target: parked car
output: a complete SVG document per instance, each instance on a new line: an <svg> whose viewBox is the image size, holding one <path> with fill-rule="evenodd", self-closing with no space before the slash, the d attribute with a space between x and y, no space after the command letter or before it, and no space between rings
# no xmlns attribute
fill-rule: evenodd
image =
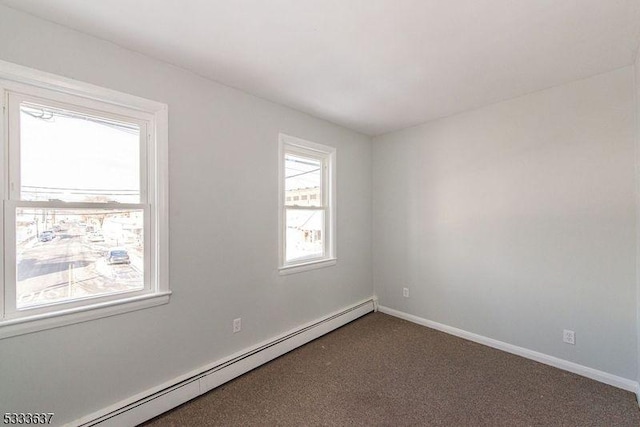
<svg viewBox="0 0 640 427"><path fill-rule="evenodd" d="M122 248L113 248L107 251L106 259L108 264L112 265L113 264L130 264L130 259L127 250Z"/></svg>
<svg viewBox="0 0 640 427"><path fill-rule="evenodd" d="M47 230L40 233L39 240L42 242L47 242L53 240L55 237L55 233L51 230Z"/></svg>
<svg viewBox="0 0 640 427"><path fill-rule="evenodd" d="M88 240L91 242L104 242L105 240L103 235L99 232L94 232L88 235Z"/></svg>

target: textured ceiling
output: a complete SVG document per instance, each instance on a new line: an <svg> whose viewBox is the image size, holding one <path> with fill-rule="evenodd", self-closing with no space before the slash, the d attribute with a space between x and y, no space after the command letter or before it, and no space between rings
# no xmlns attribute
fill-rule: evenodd
<svg viewBox="0 0 640 427"><path fill-rule="evenodd" d="M300 110L370 135L376 135L621 67L633 63L640 39L640 0L235 0L99 0L0 0L2 4L110 41L122 46L182 67L219 82Z"/></svg>

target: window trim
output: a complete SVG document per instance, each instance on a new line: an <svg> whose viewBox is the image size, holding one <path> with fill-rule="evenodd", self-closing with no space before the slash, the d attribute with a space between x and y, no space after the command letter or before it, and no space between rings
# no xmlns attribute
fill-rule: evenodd
<svg viewBox="0 0 640 427"><path fill-rule="evenodd" d="M278 197L279 209L278 222L279 226L278 251L278 270L281 275L290 274L337 265L337 242L336 191L336 148L280 133L279 137L278 164L279 172ZM322 197L325 201L324 207L325 211L325 254L322 258L304 259L294 262L286 263L286 226L285 163L284 159L287 152L291 152L303 156L317 156L326 161L326 169L323 173Z"/></svg>
<svg viewBox="0 0 640 427"><path fill-rule="evenodd" d="M142 179L148 180L146 196L141 193L140 204L148 205L150 218L145 227L149 227L150 262L149 275L150 289L145 293L128 293L112 298L97 298L79 306L59 304L60 310L43 312L29 309L30 316L10 318L5 311L5 275L4 256L0 266L0 339L133 311L168 303L171 292L169 288L168 169L168 108L165 104L48 73L0 60L0 94L2 105L2 117L0 124L0 194L6 202L0 209L0 222L5 224L5 210L17 201L11 197L9 175L11 171L9 153L8 91L16 92L38 97L52 91L57 95L51 100L74 105L78 98L82 99L82 108L149 121L152 126L147 127L146 166L141 171ZM6 242L6 234L3 225L0 229L0 242ZM63 203L60 207L74 207L75 203ZM98 209L100 204L91 204Z"/></svg>

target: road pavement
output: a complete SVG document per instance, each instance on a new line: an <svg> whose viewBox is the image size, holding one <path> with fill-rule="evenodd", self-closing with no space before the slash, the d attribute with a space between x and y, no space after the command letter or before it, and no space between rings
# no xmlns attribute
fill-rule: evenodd
<svg viewBox="0 0 640 427"><path fill-rule="evenodd" d="M108 265L105 258L105 253L110 246L108 242L90 242L81 227L71 227L57 233L53 240L46 242L32 240L19 245L17 249L17 299L18 309L30 306L133 290L143 288L143 275L138 266L142 264L136 257L137 250L129 250L132 264Z"/></svg>

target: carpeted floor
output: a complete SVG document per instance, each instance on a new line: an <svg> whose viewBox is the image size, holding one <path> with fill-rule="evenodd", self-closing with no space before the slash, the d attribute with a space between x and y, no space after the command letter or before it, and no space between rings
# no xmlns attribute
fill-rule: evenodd
<svg viewBox="0 0 640 427"><path fill-rule="evenodd" d="M595 381L380 313L373 313L355 321L148 422L146 426L314 426L318 425L355 426L383 425L390 426L640 426L640 411L633 394Z"/></svg>

